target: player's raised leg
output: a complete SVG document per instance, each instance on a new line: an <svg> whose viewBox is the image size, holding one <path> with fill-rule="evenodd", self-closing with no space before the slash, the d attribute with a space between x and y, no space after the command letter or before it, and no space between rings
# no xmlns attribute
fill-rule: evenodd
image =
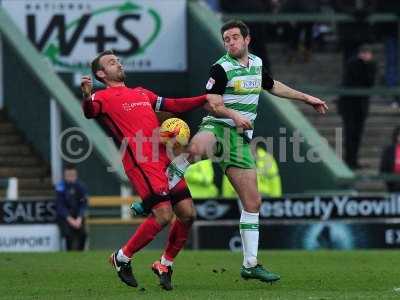
<svg viewBox="0 0 400 300"><path fill-rule="evenodd" d="M242 241L243 255L243 264L240 273L244 279L258 279L265 282L273 282L279 280L280 276L269 271L264 268L259 264L257 259L259 239L259 211L261 204L261 197L257 188L257 174L255 169L245 169L233 167L229 167L226 171L228 177L238 194L243 206L240 221L240 232Z"/></svg>
<svg viewBox="0 0 400 300"><path fill-rule="evenodd" d="M214 148L217 141L214 134L209 131L200 131L192 138L187 149L188 151L181 154L176 157L169 165L167 169L167 173L169 184L170 189L174 188L182 179L186 170L190 164L205 158L206 157L211 157L214 152Z"/></svg>
<svg viewBox="0 0 400 300"><path fill-rule="evenodd" d="M199 132L192 138L186 151L180 154L172 160L167 167L166 174L168 178L169 189L171 190L175 188L178 183L183 179L185 172L190 165L191 164L207 157L212 157L214 154L215 147L217 140L213 132L207 130L203 130ZM133 215L138 216L143 216L147 214L142 202L136 202L131 204L131 211Z"/></svg>

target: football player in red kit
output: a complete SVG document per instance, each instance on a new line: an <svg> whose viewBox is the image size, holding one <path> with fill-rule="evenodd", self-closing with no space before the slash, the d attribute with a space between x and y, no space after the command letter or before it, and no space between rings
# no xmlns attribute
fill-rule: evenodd
<svg viewBox="0 0 400 300"><path fill-rule="evenodd" d="M171 278L173 260L184 246L191 226L195 217L195 210L190 193L184 179L173 189L169 191L168 180L165 174L166 169L170 161L167 155L165 147L157 141L159 124L155 111L166 111L174 113L182 113L202 106L207 103L206 95L196 97L173 99L160 97L148 90L141 87L131 88L127 87L124 82L125 76L123 68L117 56L111 51L105 51L97 56L92 63L92 71L96 79L100 81L106 85L106 89L92 93L92 84L90 76L82 76L81 86L84 98L83 105L84 114L86 118L95 118L105 125L116 142L121 145L126 146L122 159L123 164L126 174L135 190L142 199L145 210L152 212L139 227L123 247L110 256L110 262L116 269L119 277L126 285L137 287L137 282L132 271L131 262L133 255L148 244L167 225L173 220L174 212L176 217L170 228L167 245L161 259L153 263L152 270L159 278L161 286L168 290L172 289Z"/></svg>

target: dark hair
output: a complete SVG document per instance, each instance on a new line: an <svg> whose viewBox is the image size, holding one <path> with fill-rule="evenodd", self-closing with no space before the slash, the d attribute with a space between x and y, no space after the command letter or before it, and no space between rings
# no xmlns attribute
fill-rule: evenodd
<svg viewBox="0 0 400 300"><path fill-rule="evenodd" d="M102 52L92 61L91 65L91 69L94 76L98 81L103 82L101 78L100 78L96 75L97 71L102 70L103 70L103 66L100 64L100 60L103 56L108 55L112 55L115 53L111 50L107 50Z"/></svg>
<svg viewBox="0 0 400 300"><path fill-rule="evenodd" d="M372 49L371 45L367 44L361 44L363 45L359 46L358 51L360 53L366 52L370 52L373 53L373 47Z"/></svg>
<svg viewBox="0 0 400 300"><path fill-rule="evenodd" d="M72 164L68 164L64 167L64 171L67 170L77 170L76 166Z"/></svg>
<svg viewBox="0 0 400 300"><path fill-rule="evenodd" d="M237 20L231 20L227 22L221 27L221 32L222 38L224 33L224 32L230 29L235 28L239 28L240 31L242 36L245 38L250 34L250 32L249 28L243 21Z"/></svg>

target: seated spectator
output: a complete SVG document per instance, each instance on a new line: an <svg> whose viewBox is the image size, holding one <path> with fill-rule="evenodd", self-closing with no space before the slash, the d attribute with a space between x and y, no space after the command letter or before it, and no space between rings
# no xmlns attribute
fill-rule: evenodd
<svg viewBox="0 0 400 300"><path fill-rule="evenodd" d="M391 145L387 146L382 153L380 168L380 172L384 174L393 174L400 175L400 126L394 129L392 137L392 141ZM392 193L396 193L400 192L400 181L387 181L386 183L388 191Z"/></svg>
<svg viewBox="0 0 400 300"><path fill-rule="evenodd" d="M87 192L85 187L78 179L78 172L74 166L67 166L64 170L64 178L55 187L57 197L56 199L57 221L62 235L66 240L66 247L68 251L73 250L82 251L84 248L87 234L85 228L85 213L87 206Z"/></svg>

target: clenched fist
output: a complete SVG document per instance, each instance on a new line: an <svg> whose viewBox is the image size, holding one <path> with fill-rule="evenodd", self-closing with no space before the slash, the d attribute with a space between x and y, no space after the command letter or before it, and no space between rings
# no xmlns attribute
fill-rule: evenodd
<svg viewBox="0 0 400 300"><path fill-rule="evenodd" d="M84 76L82 76L81 81L81 88L84 98L87 98L91 96L92 86L92 80L90 76L88 75Z"/></svg>

